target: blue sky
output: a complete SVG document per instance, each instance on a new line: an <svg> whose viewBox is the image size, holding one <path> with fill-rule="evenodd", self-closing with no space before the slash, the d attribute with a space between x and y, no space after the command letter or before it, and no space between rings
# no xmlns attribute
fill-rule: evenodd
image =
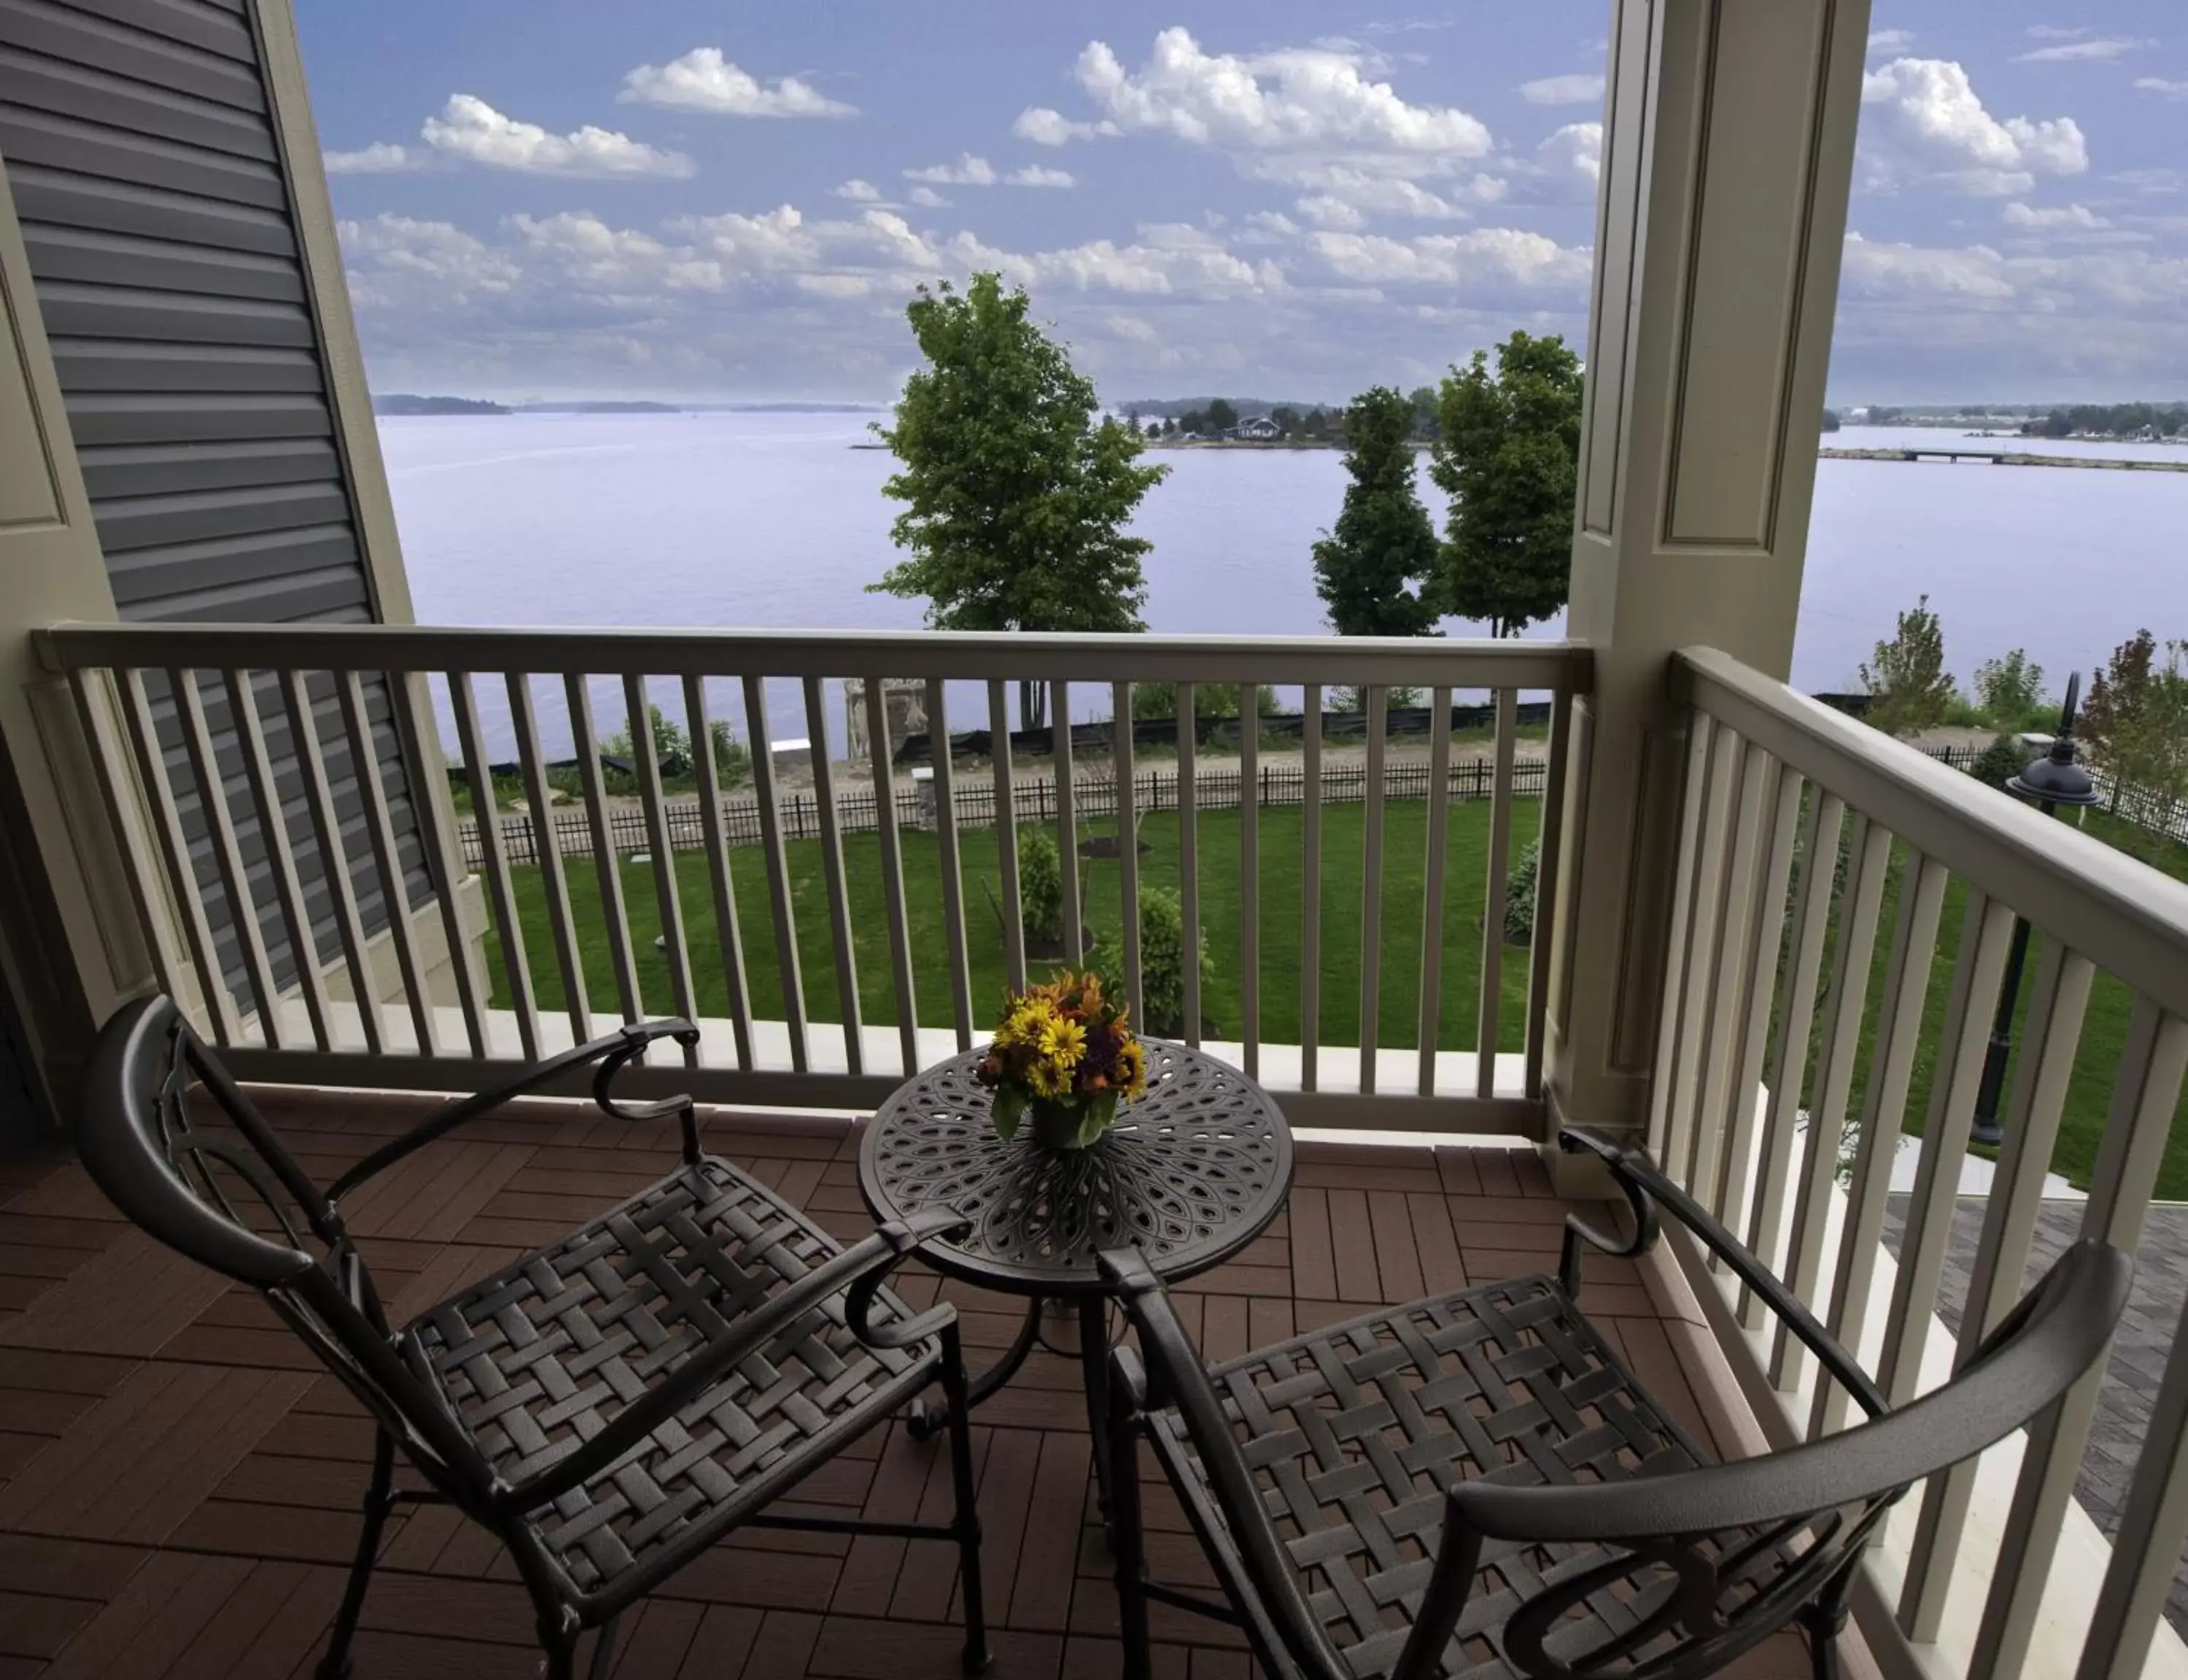
<svg viewBox="0 0 2188 1680"><path fill-rule="evenodd" d="M1371 382L1418 383L1517 326L1584 339L1606 7L1599 3L1403 5L1112 3L1097 8L804 3L767 9L676 0L296 0L308 74L375 386L489 395L888 399L911 361L901 307L913 285L991 268L1024 285L1108 399L1218 392L1339 400ZM2080 6L1877 0L1831 389L1838 402L2188 397L2188 30L2175 4L2134 0Z"/></svg>

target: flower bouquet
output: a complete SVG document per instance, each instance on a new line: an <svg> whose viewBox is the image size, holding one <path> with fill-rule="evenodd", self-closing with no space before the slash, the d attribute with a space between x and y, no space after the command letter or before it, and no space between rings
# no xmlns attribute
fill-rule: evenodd
<svg viewBox="0 0 2188 1680"><path fill-rule="evenodd" d="M998 1134L1007 1143L1015 1138L1022 1119L1030 1113L1035 1142L1055 1149L1084 1149L1099 1141L1114 1122L1118 1104L1143 1095L1146 1084L1146 1051L1130 1029L1125 1006L1107 1001L1097 975L1063 971L1053 982L1007 995L1003 1016L976 1077L994 1093L991 1114Z"/></svg>

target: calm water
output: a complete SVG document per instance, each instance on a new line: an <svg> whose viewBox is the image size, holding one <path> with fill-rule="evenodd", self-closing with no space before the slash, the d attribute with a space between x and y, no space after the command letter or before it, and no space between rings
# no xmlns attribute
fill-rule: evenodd
<svg viewBox="0 0 2188 1680"><path fill-rule="evenodd" d="M380 426L418 619L454 624L918 629L921 604L864 592L896 556L887 533L895 507L879 493L892 457L862 448L864 415L708 414L384 418ZM1844 689L1896 612L1926 590L1943 618L1948 661L1964 681L1980 659L2021 645L2052 674L2092 667L2139 627L2188 635L2182 534L2188 530L2188 475L1827 460L1820 464L1793 679L1807 690ZM1176 469L1146 499L1137 528L1155 544L1146 565L1150 627L1173 632L1303 634L1325 628L1308 561L1308 546L1336 516L1345 481L1337 454L1180 451L1160 455ZM1852 448L1907 443L2188 459L2188 447L1987 443L1930 431L1859 427L1832 440ZM807 733L792 686L769 696L777 736ZM508 750L505 702L482 691L486 729L498 752ZM567 743L558 702L542 713L550 752ZM953 724L979 724L977 702L952 694ZM603 687L595 697L605 735L621 701ZM1480 634L1482 627L1450 621L1451 634Z"/></svg>

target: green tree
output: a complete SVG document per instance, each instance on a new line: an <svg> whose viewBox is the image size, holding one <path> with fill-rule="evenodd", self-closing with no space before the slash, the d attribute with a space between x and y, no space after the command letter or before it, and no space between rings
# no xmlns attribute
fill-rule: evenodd
<svg viewBox="0 0 2188 1680"><path fill-rule="evenodd" d="M1180 428L1187 433L1199 434L1208 429L1209 422L1206 414L1200 409L1189 409L1180 419Z"/></svg>
<svg viewBox="0 0 2188 1680"><path fill-rule="evenodd" d="M1138 632L1146 592L1140 560L1152 544L1125 530L1144 495L1170 469L1138 464L1145 440L1122 423L1100 420L1093 384L1074 368L1064 348L1032 323L1024 289L1006 293L995 273L976 274L961 294L945 280L933 291L922 285L905 312L926 364L908 377L891 426L873 428L902 463L883 493L907 505L892 524L892 539L909 554L869 589L928 600L927 622L935 629L989 631ZM1041 722L1043 684L1021 685L1021 717L1029 727Z"/></svg>
<svg viewBox="0 0 2188 1680"><path fill-rule="evenodd" d="M1335 630L1345 635L1417 635L1429 633L1436 615L1422 592L1435 572L1439 554L1432 523L1414 488L1414 454L1409 441L1414 411L1406 397L1394 388L1378 386L1361 394L1346 409L1348 485L1334 532L1312 547L1317 587Z"/></svg>
<svg viewBox="0 0 2188 1680"><path fill-rule="evenodd" d="M2001 733L1979 754L1968 770L1971 776L1983 785L2001 792L2009 779L2022 773L2033 756L2016 737Z"/></svg>
<svg viewBox="0 0 2188 1680"><path fill-rule="evenodd" d="M2188 643L2170 640L2161 647L2146 629L2118 649L2106 668L2095 675L2078 733L2089 742L2095 759L2125 786L2178 800L2188 798Z"/></svg>
<svg viewBox="0 0 2188 1680"><path fill-rule="evenodd" d="M2131 750L2132 737L2140 730L2148 708L2151 669L2157 646L2151 632L2145 627L2116 649L2105 667L2094 674L2089 695L2082 711L2077 733L2089 745L2094 759L2110 769L2118 751Z"/></svg>
<svg viewBox="0 0 2188 1680"><path fill-rule="evenodd" d="M1301 425L1301 417L1296 409L1288 406L1278 406L1272 410L1269 418L1277 426L1283 435L1288 437L1298 432Z"/></svg>
<svg viewBox="0 0 2188 1680"><path fill-rule="evenodd" d="M1455 368L1441 385L1432 474L1453 504L1435 593L1444 611L1490 623L1494 635L1513 635L1564 607L1568 597L1583 380L1579 360L1559 335L1537 337L1516 330L1497 350L1497 370L1492 375L1486 353L1477 350L1465 370Z"/></svg>
<svg viewBox="0 0 2188 1680"><path fill-rule="evenodd" d="M1928 607L1926 593L1915 608L1898 614L1894 638L1875 644L1872 660L1859 667L1859 682L1871 699L1864 719L1879 730L1895 736L1909 736L1942 723L1958 695L1954 679L1945 668L1942 631L1937 614Z"/></svg>
<svg viewBox="0 0 2188 1680"><path fill-rule="evenodd" d="M1239 417L1235 407L1227 400L1220 397L1211 400L1206 412L1206 424L1210 430L1219 432L1226 431L1238 424Z"/></svg>
<svg viewBox="0 0 2188 1680"><path fill-rule="evenodd" d="M1411 392L1408 398L1413 411L1413 433L1418 437L1433 440L1439 433L1438 408L1439 396L1437 387L1423 386Z"/></svg>
<svg viewBox="0 0 2188 1680"><path fill-rule="evenodd" d="M2042 668L2030 661L2025 650L2017 648L1999 657L1984 661L1977 667L1972 679L1977 702L1992 724L2004 730L2024 730L2039 721L2039 715L2045 708Z"/></svg>
<svg viewBox="0 0 2188 1680"><path fill-rule="evenodd" d="M1056 841L1045 828L1026 826L1018 832L1018 865L1022 930L1028 943L1052 949L1060 947L1063 936L1064 907L1060 859Z"/></svg>

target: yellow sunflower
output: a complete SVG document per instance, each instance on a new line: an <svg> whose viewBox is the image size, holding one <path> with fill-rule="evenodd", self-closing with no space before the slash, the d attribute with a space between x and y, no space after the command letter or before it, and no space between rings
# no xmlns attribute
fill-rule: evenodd
<svg viewBox="0 0 2188 1680"><path fill-rule="evenodd" d="M1119 1085L1127 1097L1136 1097L1144 1092L1146 1086L1146 1059L1144 1049L1137 1040L1128 1040L1119 1046L1116 1057Z"/></svg>
<svg viewBox="0 0 2188 1680"><path fill-rule="evenodd" d="M1045 1057L1033 1062L1028 1070L1028 1082L1035 1096L1049 1098L1061 1097L1069 1094L1072 1085L1069 1070L1060 1066L1052 1059Z"/></svg>
<svg viewBox="0 0 2188 1680"><path fill-rule="evenodd" d="M1044 1026L1039 1047L1043 1056L1054 1061L1058 1067L1068 1069L1075 1067L1085 1054L1086 1045L1086 1029L1080 1022L1066 1018L1058 1018Z"/></svg>

